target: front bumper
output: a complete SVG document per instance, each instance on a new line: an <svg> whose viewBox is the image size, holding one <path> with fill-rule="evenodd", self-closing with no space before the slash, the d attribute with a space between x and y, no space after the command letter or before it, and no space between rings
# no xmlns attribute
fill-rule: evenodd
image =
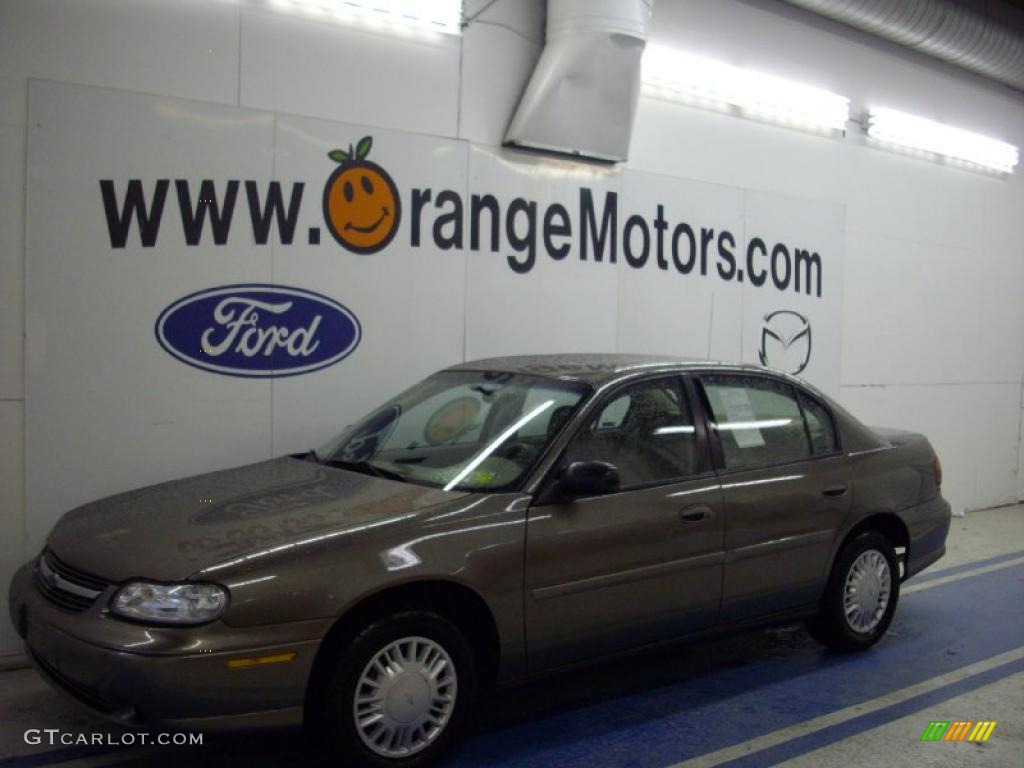
<svg viewBox="0 0 1024 768"><path fill-rule="evenodd" d="M110 616L105 607L111 595L103 593L89 609L77 614L58 608L41 594L33 579L34 563L23 566L11 581L10 608L13 623L25 641L27 654L46 680L98 716L128 726L159 725L208 730L300 723L307 682L320 642L331 622L313 621L253 628L234 628L218 622L197 627L158 627L128 622ZM227 663L234 659L272 656L295 653L289 662L233 668Z"/></svg>

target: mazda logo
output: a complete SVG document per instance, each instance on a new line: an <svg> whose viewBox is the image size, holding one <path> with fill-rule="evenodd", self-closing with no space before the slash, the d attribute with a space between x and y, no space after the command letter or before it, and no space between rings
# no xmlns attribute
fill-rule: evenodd
<svg viewBox="0 0 1024 768"><path fill-rule="evenodd" d="M808 319L800 313L789 310L778 310L765 315L762 322L759 356L762 365L793 375L799 374L805 370L810 360L812 345L811 327Z"/></svg>

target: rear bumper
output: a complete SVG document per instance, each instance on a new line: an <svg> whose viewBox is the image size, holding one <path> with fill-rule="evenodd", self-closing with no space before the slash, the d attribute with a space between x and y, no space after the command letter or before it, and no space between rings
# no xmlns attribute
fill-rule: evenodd
<svg viewBox="0 0 1024 768"><path fill-rule="evenodd" d="M903 580L907 580L938 560L946 553L945 544L951 521L951 508L947 501L939 495L930 501L903 511L899 514L906 524L910 535L910 541L907 552L906 568Z"/></svg>
<svg viewBox="0 0 1024 768"><path fill-rule="evenodd" d="M156 634L166 644L167 630L133 624L109 617L98 605L80 614L67 613L51 604L33 584L32 563L17 572L10 589L12 620L25 641L27 654L41 675L52 685L97 716L126 726L161 725L185 729L214 730L299 724L306 686L323 631L311 621L285 628L263 627L245 632L216 623L200 627L181 627L172 631L180 634L181 652L142 653L129 649L153 647ZM231 659L272 656L295 653L293 661L239 668L228 666ZM104 628L111 638L116 638L116 648L103 642ZM135 642L127 642L126 631L135 636Z"/></svg>

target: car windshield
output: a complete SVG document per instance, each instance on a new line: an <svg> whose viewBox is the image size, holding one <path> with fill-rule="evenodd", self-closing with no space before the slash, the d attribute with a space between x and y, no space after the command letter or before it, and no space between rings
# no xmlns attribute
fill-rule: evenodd
<svg viewBox="0 0 1024 768"><path fill-rule="evenodd" d="M449 490L492 491L511 489L523 478L590 391L589 386L528 375L486 371L446 371L431 376L389 401L315 453L322 463Z"/></svg>

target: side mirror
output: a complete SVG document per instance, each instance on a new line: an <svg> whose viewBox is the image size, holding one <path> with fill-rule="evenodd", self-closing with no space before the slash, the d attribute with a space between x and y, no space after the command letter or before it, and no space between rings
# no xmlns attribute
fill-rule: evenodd
<svg viewBox="0 0 1024 768"><path fill-rule="evenodd" d="M562 471L559 477L559 489L563 496L573 498L577 497L602 495L617 492L620 487L620 478L618 470L614 465L601 461L577 461L570 464Z"/></svg>

